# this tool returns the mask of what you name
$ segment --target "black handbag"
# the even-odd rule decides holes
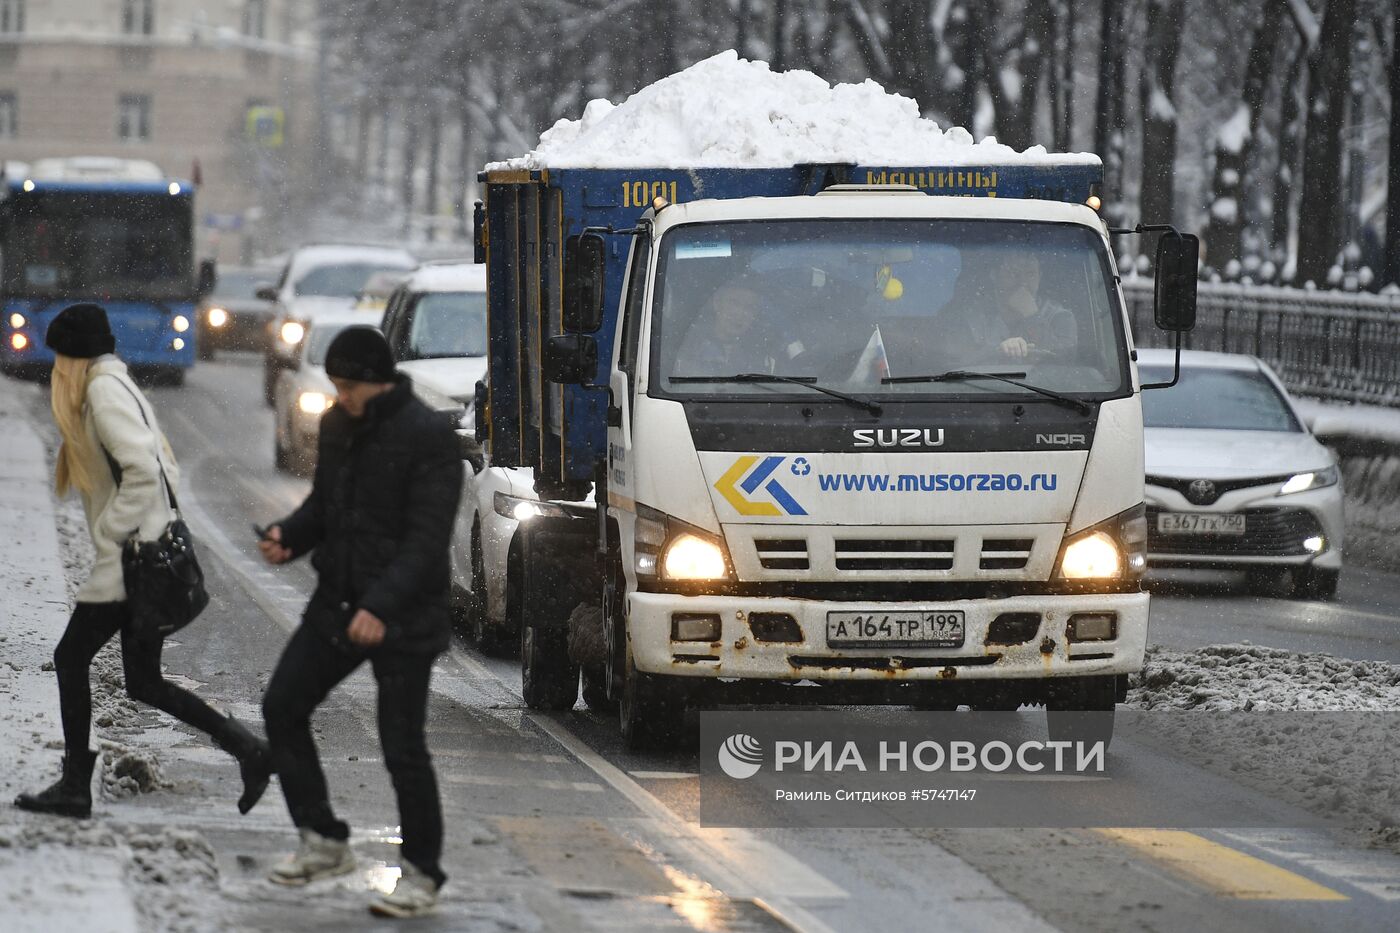
[[[124,581],[134,634],[140,638],[163,638],[183,628],[196,618],[209,603],[203,572],[196,556],[192,534],[181,516],[177,500],[161,463],[157,438],[156,460],[173,518],[155,541],[138,541],[134,532],[124,544],[121,557]],[[104,450],[118,485],[121,481],[121,470],[109,453]],[[144,408],[126,383],[121,382],[136,402],[143,420],[150,427]]]

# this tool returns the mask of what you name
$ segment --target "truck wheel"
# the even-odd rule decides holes
[[[1102,742],[1106,749],[1111,741],[1114,729],[1114,713],[1118,691],[1116,677],[1089,677],[1072,686],[1067,685],[1047,695],[1046,708],[1048,733],[1051,740],[1087,743]]]
[[[579,670],[569,659],[566,640],[561,633],[545,631],[540,625],[537,613],[527,613],[521,632],[522,693],[527,707],[536,710],[568,710],[574,707],[579,692]]]
[[[676,689],[666,678],[637,671],[629,649],[626,658],[622,693],[617,706],[621,731],[625,747],[631,751],[672,749],[679,745],[683,737],[684,702],[676,694]]]
[[[606,666],[589,664],[582,667],[582,697],[587,707],[594,712],[609,714],[617,711],[618,701],[607,696]]]
[[[1306,567],[1293,571],[1293,598],[1300,599],[1330,601],[1335,598],[1341,572],[1337,570],[1312,567]]]

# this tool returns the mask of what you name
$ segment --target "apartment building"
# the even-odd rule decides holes
[[[318,137],[317,56],[314,28],[315,0],[0,0],[0,163],[28,163],[47,156],[102,155],[150,159],[171,175],[200,182],[197,209],[202,253],[232,263],[277,246],[291,213],[309,196]]]

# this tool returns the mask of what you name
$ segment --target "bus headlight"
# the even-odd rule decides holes
[[[215,328],[222,328],[228,323],[229,317],[228,312],[224,309],[220,307],[211,307],[207,313],[206,320],[209,326]]]
[[[24,327],[27,322],[23,314],[16,312],[11,315],[9,319],[9,323],[12,328],[17,329]]]
[[[19,333],[11,334],[10,342],[13,349],[17,351],[23,351],[28,345],[29,341],[26,335]]]
[[[305,335],[305,329],[304,325],[296,321],[287,321],[282,326],[280,330],[280,337],[283,342],[289,346],[294,346],[301,342]]]
[[[171,345],[172,349],[178,351],[183,350],[186,344],[183,338],[176,337],[172,341]]]
[[[176,315],[172,320],[172,328],[178,333],[183,333],[189,329],[190,325],[189,319],[183,315]]]
[[[332,404],[332,400],[325,393],[313,391],[304,391],[298,397],[298,409],[304,413],[311,415],[323,414]]]

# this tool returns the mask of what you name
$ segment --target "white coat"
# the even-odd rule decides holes
[[[169,456],[150,403],[131,380],[126,367],[115,355],[100,355],[93,364],[85,398],[83,423],[88,435],[91,460],[85,465],[94,487],[80,496],[96,553],[96,563],[76,594],[79,602],[118,602],[127,598],[122,577],[121,548],[134,531],[139,540],[156,540],[173,517],[159,470],[162,464],[170,484],[178,486],[178,470]],[[121,469],[121,483],[118,487],[103,449]]]

